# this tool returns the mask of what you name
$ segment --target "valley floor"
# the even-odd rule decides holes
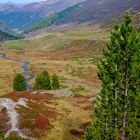
[[[12,88],[13,80],[14,76],[18,73],[24,73],[22,67],[23,63],[16,62],[9,60],[4,59],[0,59],[0,79],[0,86],[1,84],[0,92],[1,98],[9,98],[16,102],[22,98],[26,99],[28,108],[20,106],[17,110],[20,118],[18,126],[23,133],[31,137],[34,137],[40,140],[85,140],[86,134],[86,128],[90,123],[91,116],[95,114],[92,107],[92,102],[94,98],[100,90],[101,82],[98,78],[98,73],[97,62],[101,55],[102,49],[105,47],[107,34],[103,34],[102,39],[99,35],[103,33],[98,27],[92,29],[92,27],[87,28],[87,25],[86,28],[77,28],[68,31],[67,28],[63,32],[64,27],[57,28],[53,28],[53,30],[57,30],[50,34],[44,33],[43,36],[37,36],[37,38],[31,37],[30,39],[5,42],[6,43],[2,44],[0,54],[5,54],[10,58],[22,61],[25,60],[29,61],[29,67],[31,74],[35,77],[39,74],[44,70],[48,70],[51,77],[55,72],[60,79],[61,89],[60,91],[31,91],[16,93],[11,93],[13,89]],[[7,123],[6,111],[2,109],[0,112],[0,120],[2,120],[0,126],[5,132],[9,127],[8,125],[5,131]],[[28,84],[32,86],[34,85],[35,79],[32,79]]]
[[[59,76],[61,83],[63,89],[68,89],[73,92],[73,96],[59,96],[54,92],[56,95],[54,96],[50,95],[48,91],[28,92],[18,93],[14,93],[6,94],[12,91],[12,81],[15,74],[19,72],[23,73],[21,67],[23,66],[19,63],[8,60],[0,59],[0,62],[2,62],[0,73],[1,77],[1,82],[5,85],[1,89],[1,98],[9,98],[17,102],[21,98],[27,99],[27,105],[30,109],[22,107],[18,109],[20,116],[19,126],[22,131],[25,134],[30,136],[39,138],[41,140],[80,140],[85,139],[86,133],[86,128],[90,123],[90,118],[93,114],[92,104],[92,100],[97,94],[99,92],[101,83],[98,79],[97,72],[98,74],[97,66],[92,62],[91,57],[81,58],[67,58],[68,54],[64,55],[60,52],[62,55],[58,55],[57,53],[49,51],[37,50],[27,50],[22,51],[17,51],[5,50],[1,51],[1,53],[18,60],[28,60],[30,63],[30,67],[31,73],[35,76],[41,73],[41,71],[47,69],[51,76],[54,72]],[[1,110],[0,113],[0,119],[3,120],[1,117],[5,116],[5,111]],[[6,125],[7,119],[6,122],[1,123],[1,128]],[[34,83],[34,79],[28,84],[33,85]],[[6,75],[9,78],[5,78]],[[57,57],[61,56],[61,58]]]
[[[71,58],[67,59],[63,54],[58,54],[54,52],[46,52],[42,50],[25,50],[24,52],[20,51],[9,51],[8,50],[0,52],[6,54],[11,58],[13,58],[21,61],[22,60],[28,60],[30,63],[30,69],[33,75],[36,76],[41,73],[41,71],[47,69],[51,75],[55,72],[59,77],[61,81],[61,84],[65,87],[67,87],[77,93],[78,93],[78,89],[79,85],[81,87],[81,91],[79,91],[80,93],[84,92],[83,93],[87,92],[87,95],[91,93],[91,95],[96,94],[100,88],[101,83],[98,79],[98,74],[97,76],[98,71],[97,67],[94,63],[92,58],[91,57],[81,58]],[[4,67],[1,68],[1,75],[5,76],[5,73],[9,79],[10,77],[10,80],[7,79],[3,77],[1,79],[7,88],[7,89],[10,88],[8,91],[10,92],[12,91],[10,87],[12,87],[12,81],[15,74],[19,72],[23,72],[21,68],[22,64],[17,62],[12,62],[14,61],[0,59],[1,62],[5,63]],[[4,87],[0,90],[4,90],[1,92],[5,93],[5,87]],[[33,85],[34,81],[33,79],[30,84]],[[62,57],[61,58],[57,57],[57,55]],[[8,80],[9,82],[5,81]],[[68,56],[70,56],[69,53]]]

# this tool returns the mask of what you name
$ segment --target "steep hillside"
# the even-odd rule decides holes
[[[14,12],[0,12],[0,19],[6,23],[7,27],[7,28],[12,29],[20,29],[24,28],[22,29],[26,28],[26,27],[31,25],[37,22],[38,22],[44,18],[40,17],[40,14],[38,13],[36,13],[36,17],[34,13],[24,12],[18,12],[12,11]]]
[[[0,41],[7,40],[13,40],[21,38],[17,36],[13,34],[13,33],[6,29],[1,25],[0,26]]]
[[[113,20],[115,16],[117,18],[122,17],[122,16],[126,10],[134,11],[132,12],[134,13],[138,11],[139,11],[140,5],[140,1],[138,0],[124,0],[120,1],[116,0],[105,0],[107,1],[101,0],[90,0],[86,1],[68,8],[56,14],[51,15],[51,16],[34,26],[33,29],[35,29],[47,26],[54,25],[58,25],[66,23],[77,23],[94,22],[92,23],[99,22],[105,24],[112,22],[112,18]]]
[[[6,23],[7,27],[7,28],[12,29],[24,29],[33,24],[35,24],[40,21],[44,19],[44,17],[46,17],[56,12],[61,12],[59,11],[63,10],[68,7],[78,3],[84,0],[53,0],[48,0],[46,1],[38,2],[25,5],[19,5],[11,3],[4,4],[0,4],[0,19]]]

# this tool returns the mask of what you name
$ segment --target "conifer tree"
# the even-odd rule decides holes
[[[60,89],[60,85],[58,77],[55,73],[52,77],[52,89]]]
[[[51,88],[51,84],[50,77],[48,71],[43,71],[41,75],[42,88],[50,90]]]
[[[13,82],[13,87],[14,91],[22,91],[26,90],[26,86],[27,86],[25,81],[25,77],[21,74],[17,74],[14,79]]]
[[[41,76],[40,75],[37,75],[36,79],[35,77],[35,86],[34,84],[35,89],[39,90],[40,89],[42,88]]]
[[[42,89],[46,90],[44,89],[49,90],[51,89],[50,75],[49,77],[48,71],[43,71],[41,74],[36,77],[35,82],[35,88],[39,90]]]
[[[125,15],[125,23],[120,24],[118,23],[114,26],[114,30],[111,33],[111,39],[107,47],[103,52],[103,57],[99,63],[98,68],[99,66],[99,77],[102,82],[102,89],[97,98],[94,100],[95,116],[92,126],[88,128],[87,140],[140,140],[140,134],[139,130],[140,124],[140,107],[139,103],[140,95],[140,39],[139,35],[135,30],[132,23],[132,19],[128,12]]]

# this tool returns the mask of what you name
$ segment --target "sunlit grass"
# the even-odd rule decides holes
[[[69,42],[73,40],[81,39],[96,40],[108,40],[109,36],[109,32],[105,30],[99,28],[101,27],[98,26],[79,26],[78,28],[74,27],[71,29],[67,30],[63,32],[52,32],[54,33],[45,32],[46,35],[41,37],[41,35],[38,35],[38,37],[33,37],[32,39],[28,39],[28,38],[24,40],[11,41],[4,44],[4,47],[10,49],[20,50],[26,48],[32,49],[35,48],[47,48],[51,49],[60,47]]]

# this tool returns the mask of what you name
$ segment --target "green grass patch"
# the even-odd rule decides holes
[[[73,30],[74,31],[69,31],[65,33],[66,36],[79,37],[84,37],[93,36],[93,32],[87,31]]]
[[[76,86],[75,86],[71,88],[71,91],[76,94],[82,93],[83,92],[87,92],[86,88],[80,85]]]
[[[30,47],[30,43],[28,41],[20,40],[16,40],[18,41],[14,41],[9,43],[5,45],[4,46],[9,49],[23,50],[21,49],[26,48]]]

